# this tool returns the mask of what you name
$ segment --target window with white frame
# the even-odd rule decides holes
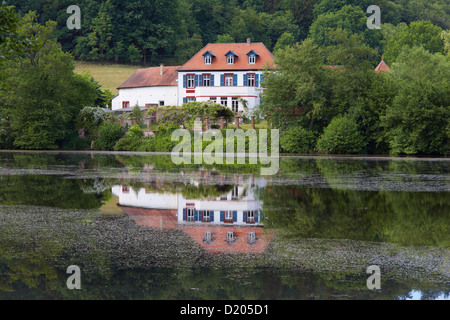
[[[238,112],[239,103],[238,102],[237,97],[233,97],[231,103],[232,101],[231,108],[232,106],[232,111],[237,112]]]
[[[187,102],[194,102],[195,101],[195,97],[187,97]]]
[[[255,86],[255,74],[247,74],[247,86]]]
[[[211,242],[212,242],[212,235],[210,231],[205,231],[204,234],[204,241],[208,243]]]
[[[224,75],[225,79],[225,86],[233,86],[233,74],[226,74]]]
[[[186,211],[186,220],[189,221],[194,221],[194,208],[187,208]]]
[[[251,64],[255,64],[256,62],[256,55],[254,54],[250,54],[248,57],[248,63]]]
[[[208,65],[212,63],[212,56],[208,54],[209,55],[205,55],[204,58],[204,63]]]
[[[210,222],[211,220],[211,212],[208,210],[206,210],[202,212],[202,221],[205,222]]]
[[[254,244],[256,241],[256,236],[255,232],[249,232],[248,235],[248,243],[250,244]]]
[[[234,64],[234,55],[230,54],[228,55],[227,56],[227,64]]]
[[[217,97],[210,97],[210,99],[209,100],[215,103],[217,102]]]
[[[193,74],[188,74],[187,77],[187,87],[189,88],[193,88],[195,85],[195,75]]]
[[[224,221],[227,222],[232,222],[233,220],[233,212],[231,211],[225,211],[224,214]]]
[[[229,242],[233,242],[234,240],[234,233],[229,231],[229,232],[226,233],[226,241]]]
[[[227,107],[227,103],[228,99],[227,97],[221,97],[220,103],[222,104],[220,105]]]
[[[231,198],[233,200],[237,199],[238,195],[238,186],[236,186],[232,189],[232,193]]]
[[[246,222],[249,223],[254,223],[255,221],[255,211],[247,211],[247,215]]]
[[[202,79],[203,77],[203,84],[201,85],[206,86],[210,86],[211,84],[211,75],[209,74],[203,74]]]

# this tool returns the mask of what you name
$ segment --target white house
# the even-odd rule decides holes
[[[120,93],[112,99],[112,110],[118,112],[129,111],[137,104],[143,109],[152,105],[181,105],[186,102],[211,100],[228,107],[234,111],[243,111],[243,107],[238,100],[239,96],[247,101],[247,105],[250,109],[260,104],[260,95],[262,91],[263,71],[268,64],[272,63],[274,59],[272,54],[263,43],[251,43],[249,38],[246,43],[216,43],[207,45],[181,66],[170,67],[164,66],[142,69],[138,70],[118,88]]]
[[[180,66],[165,66],[161,64],[160,67],[155,67],[139,69],[134,73],[122,84],[118,88],[119,94],[112,99],[112,110],[118,112],[131,111],[134,106],[138,105],[142,110],[152,106],[177,105],[177,70]]]
[[[208,44],[177,70],[178,74],[178,104],[193,101],[206,101],[211,100],[221,104],[230,108],[234,111],[243,111],[243,107],[238,100],[238,96],[248,101],[249,110],[260,103],[260,94],[262,91],[263,71],[267,65],[274,60],[272,53],[267,49],[263,43],[251,43],[249,38],[246,43],[220,43]]]
[[[196,199],[186,198],[180,193],[154,191],[143,188],[136,190],[126,185],[117,185],[112,187],[112,192],[119,200],[119,207],[139,225],[145,227],[161,229],[181,229],[188,235],[201,247],[211,252],[230,253],[262,253],[266,248],[272,237],[270,233],[263,231],[262,202],[254,195],[255,188],[260,188],[266,185],[264,178],[249,178],[248,181],[234,185],[230,191],[224,193],[220,196],[207,199]]]

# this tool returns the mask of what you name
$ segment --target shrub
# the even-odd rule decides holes
[[[119,151],[134,151],[138,149],[142,139],[144,135],[143,130],[137,124],[132,126],[131,126],[128,133],[115,144],[114,150]]]
[[[284,132],[280,139],[280,146],[284,152],[297,153],[307,153],[313,151],[316,143],[316,138],[312,132],[300,126],[296,126],[298,127],[293,127]]]
[[[104,150],[112,150],[119,139],[123,137],[124,133],[124,129],[117,123],[112,123],[108,121],[102,123],[99,127],[99,133],[98,137],[94,142],[94,148]]]
[[[323,133],[320,137],[317,143],[317,149],[320,151],[325,151],[331,153],[343,154],[348,153],[348,154],[355,153],[363,153],[366,147],[362,136],[358,130],[357,124],[352,120],[346,116],[340,116],[333,119],[329,125],[325,129]]]

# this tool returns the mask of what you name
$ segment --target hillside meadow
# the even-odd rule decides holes
[[[118,94],[117,87],[120,85],[131,75],[138,69],[143,67],[138,66],[134,66],[118,64],[106,64],[92,63],[77,61],[75,67],[75,72],[81,74],[84,72],[88,72],[101,86],[102,90],[109,89],[113,94]]]

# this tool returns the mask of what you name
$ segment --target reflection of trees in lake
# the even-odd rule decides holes
[[[382,292],[371,292],[365,288],[366,274],[329,273],[304,271],[280,260],[278,253],[273,251],[266,254],[248,256],[244,254],[224,255],[210,254],[199,248],[180,230],[161,230],[138,227],[129,217],[102,217],[93,210],[73,210],[24,208],[20,211],[4,205],[1,209],[3,222],[0,226],[0,269],[4,275],[0,281],[0,299],[200,299],[329,299],[353,297],[357,299],[374,298],[392,299],[407,295],[411,287],[441,291],[440,286],[419,282],[410,283],[396,282],[385,283]],[[82,290],[68,290],[66,286],[66,267],[73,264],[80,266],[82,273]],[[61,220],[67,221],[62,225]]]
[[[447,193],[441,192],[401,192],[367,191],[304,188],[293,186],[288,187],[271,186],[261,191],[260,197],[263,201],[263,210],[267,219],[266,226],[282,230],[296,236],[307,237],[346,239],[393,242],[404,245],[423,245],[444,246],[449,244],[448,234],[446,230],[448,223],[448,209],[450,205],[450,199]]]

